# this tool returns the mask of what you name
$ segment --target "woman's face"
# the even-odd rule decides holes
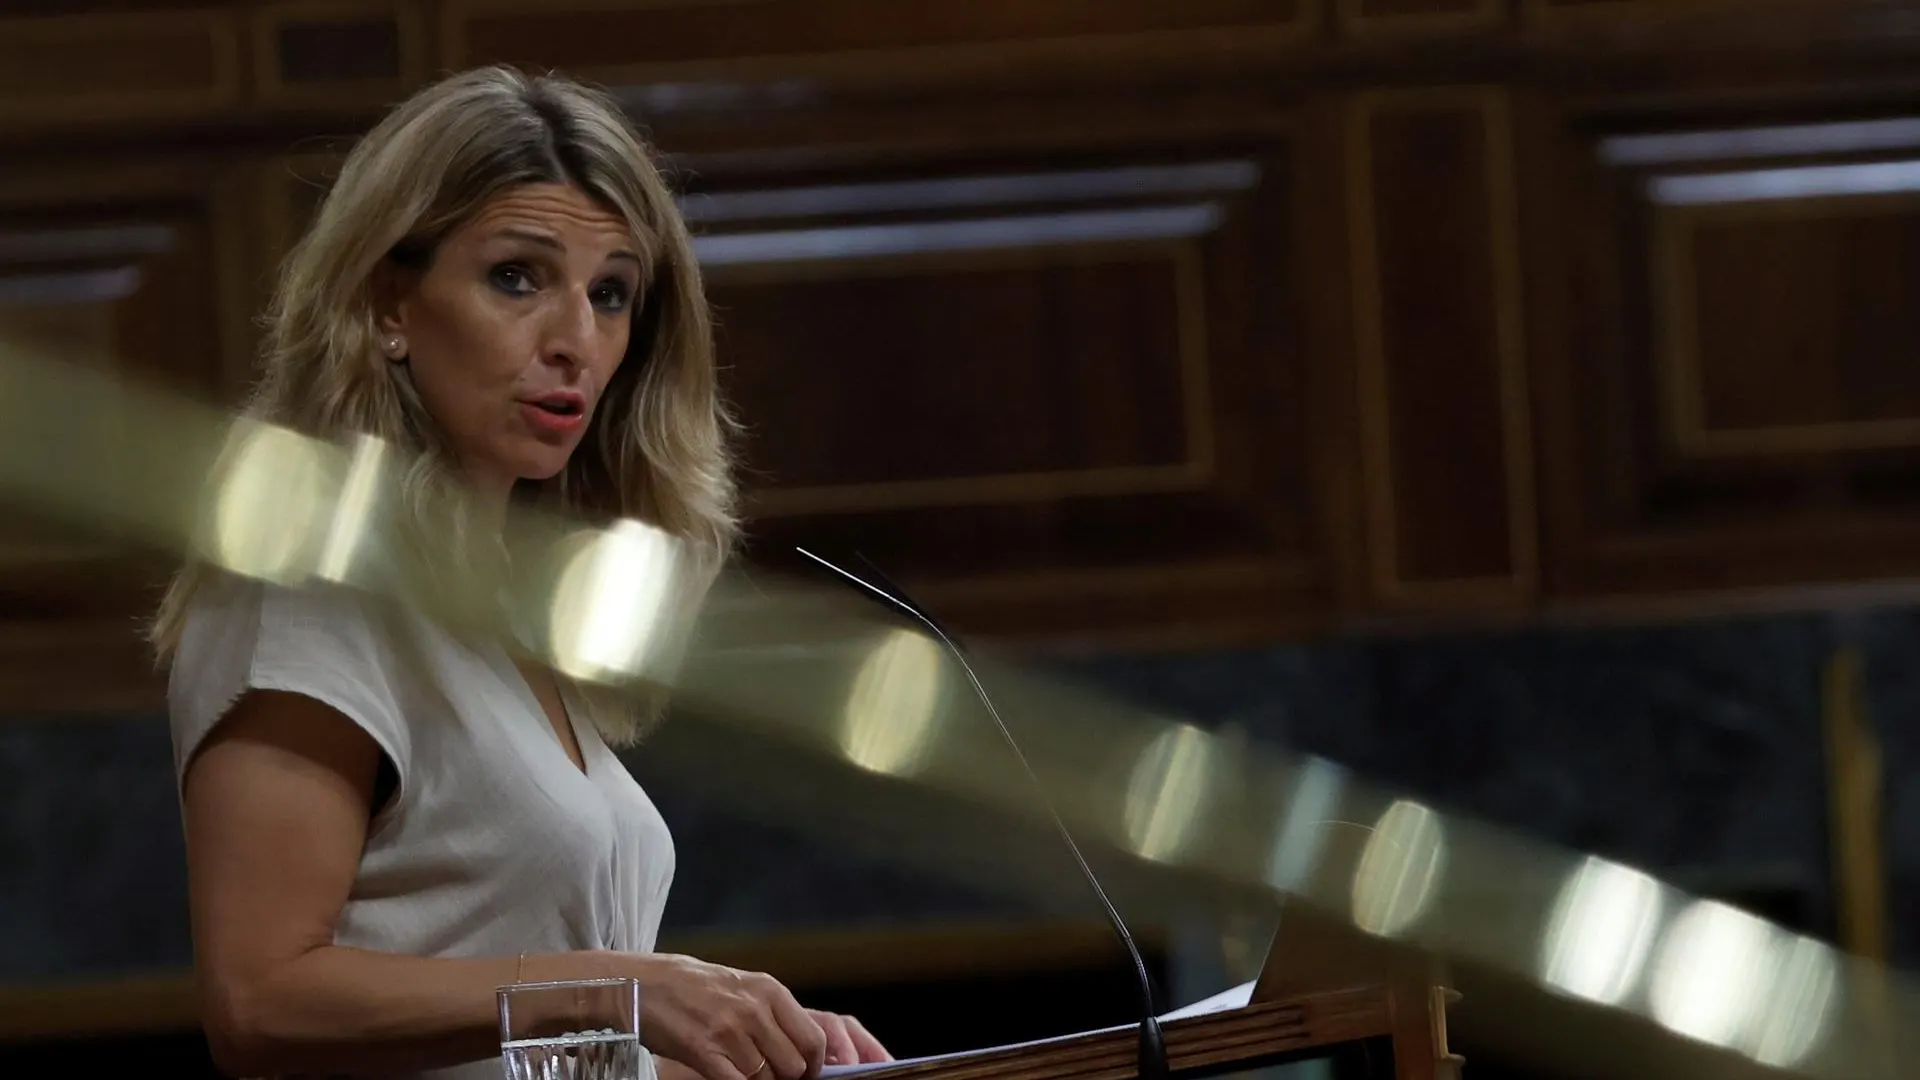
[[[471,483],[482,492],[504,498],[518,479],[547,479],[564,469],[626,352],[642,270],[627,222],[568,184],[530,184],[500,192],[441,242],[424,272],[398,271],[383,290],[388,299],[380,320],[381,344],[392,359],[404,358],[417,392]]]

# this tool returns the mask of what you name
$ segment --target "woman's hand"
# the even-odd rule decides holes
[[[657,954],[632,957],[632,971],[641,987],[642,1028],[648,1048],[693,1070],[705,1080],[794,1080],[817,1075],[827,1052],[827,1036],[820,1022],[801,1007],[786,988],[766,974],[743,972],[683,956]]]
[[[807,1009],[808,1014],[822,1029],[826,1038],[825,1065],[847,1065],[891,1061],[893,1056],[853,1017]]]
[[[664,1056],[654,1055],[653,1059],[656,1080],[703,1080],[699,1073],[685,1065]]]

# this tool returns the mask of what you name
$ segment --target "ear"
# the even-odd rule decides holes
[[[380,264],[372,269],[372,281],[368,284],[372,302],[372,319],[382,334],[405,334],[407,330],[407,302],[413,298],[413,289],[419,282],[419,275],[391,259],[380,259]]]
[[[417,276],[390,258],[381,261],[374,271],[370,283],[370,298],[380,348],[392,362],[406,358],[409,302]]]

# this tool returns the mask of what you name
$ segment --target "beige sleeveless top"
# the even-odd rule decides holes
[[[398,773],[397,794],[372,822],[357,873],[334,935],[339,945],[427,957],[499,956],[577,950],[652,951],[674,868],[672,839],[658,811],[590,723],[577,695],[563,693],[587,768],[574,766],[507,652],[497,647],[470,648],[420,616],[375,607],[343,589],[329,586],[292,590],[224,577],[203,592],[188,616],[171,673],[168,698],[177,778],[209,732],[245,691],[254,688],[300,693],[333,706],[376,740]],[[497,1080],[504,1075],[498,1058],[419,1075],[437,1080]]]

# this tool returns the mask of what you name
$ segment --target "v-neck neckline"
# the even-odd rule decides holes
[[[580,763],[574,762],[527,676],[504,647],[496,646],[496,652],[511,673],[511,682],[516,688],[522,703],[542,725],[545,738],[571,771],[591,782],[598,779],[591,760],[591,749],[575,718],[576,710],[563,681],[556,676],[553,681],[565,722],[580,753]]]

